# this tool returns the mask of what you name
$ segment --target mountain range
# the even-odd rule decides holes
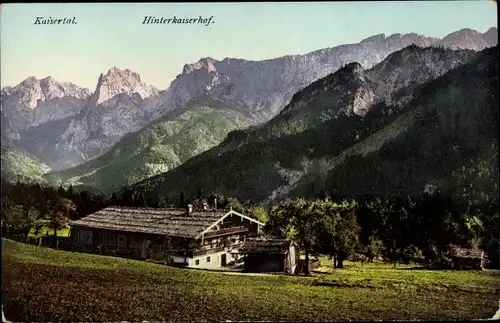
[[[390,55],[386,60],[367,71],[358,63],[348,64],[335,73],[315,82],[295,96],[279,115],[261,126],[231,132],[223,143],[189,160],[173,170],[135,184],[132,189],[154,199],[176,201],[181,193],[187,196],[196,196],[198,191],[269,203],[291,196],[343,195],[352,196],[368,194],[411,194],[422,192],[431,187],[458,197],[484,201],[498,195],[498,68],[497,47],[475,52],[411,46]],[[420,75],[420,78],[407,78],[408,75]]]
[[[497,28],[492,28],[483,34],[470,29],[462,29],[441,39],[412,34],[376,35],[357,43],[319,50],[303,55],[295,55],[260,61],[227,58],[220,61],[205,57],[193,64],[186,64],[168,89],[162,91],[143,82],[138,74],[126,69],[111,68],[106,74],[101,74],[93,92],[70,83],[59,83],[50,77],[38,80],[32,76],[17,86],[2,88],[2,125],[5,119],[11,126],[11,131],[2,133],[2,139],[8,135],[11,148],[41,163],[45,172],[49,167],[56,171],[45,176],[48,180],[87,184],[102,187],[106,191],[141,180],[176,167],[221,142],[230,131],[251,126],[251,130],[233,131],[224,141],[229,142],[232,136],[245,136],[257,129],[268,129],[258,133],[270,133],[270,129],[304,128],[306,123],[330,119],[341,110],[322,108],[329,96],[341,101],[337,94],[314,99],[315,94],[306,91],[314,81],[343,76],[334,72],[340,69],[366,70],[378,66],[378,70],[371,69],[367,79],[385,79],[383,86],[371,89],[368,85],[357,90],[356,105],[347,114],[362,117],[371,111],[392,114],[405,106],[420,85],[467,61],[473,52],[461,51],[443,58],[443,63],[431,60],[431,66],[424,66],[407,59],[399,64],[415,64],[414,68],[391,69],[399,62],[388,62],[386,56],[409,46],[480,50],[497,44]],[[307,113],[297,113],[301,108],[300,104],[311,107]],[[309,95],[314,104],[302,100],[300,95]],[[275,127],[285,119],[290,120],[285,127]],[[112,175],[115,180],[110,183],[103,176]],[[342,96],[342,89],[336,89],[338,94]],[[384,61],[386,65],[377,64]]]

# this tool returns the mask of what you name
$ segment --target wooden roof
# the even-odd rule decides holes
[[[81,219],[70,224],[72,226],[111,230],[127,232],[132,232],[154,234],[181,237],[196,238],[207,228],[227,213],[227,210],[220,210],[216,211],[210,210],[194,210],[188,215],[185,209],[136,208],[126,207],[114,207],[108,207]]]
[[[284,254],[288,252],[291,242],[290,240],[284,239],[272,239],[252,238],[248,238],[239,249],[239,253],[246,254],[256,254],[260,253],[277,254]]]
[[[454,256],[458,258],[478,259],[481,259],[482,257],[482,251],[477,249],[458,248],[458,247],[454,249]]]

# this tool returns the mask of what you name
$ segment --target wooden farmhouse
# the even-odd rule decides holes
[[[264,224],[254,219],[232,210],[209,210],[206,206],[200,210],[194,210],[190,204],[187,209],[133,208],[129,207],[108,207],[70,224],[71,228],[70,236],[74,250],[114,255],[142,259],[170,260],[171,263],[194,268],[215,268],[228,265],[238,260],[237,250],[248,237],[259,236]]]
[[[251,272],[282,272],[290,274],[295,274],[298,268],[299,260],[299,251],[295,243],[286,239],[275,239],[247,238],[237,253],[238,253],[244,256],[244,271]]]

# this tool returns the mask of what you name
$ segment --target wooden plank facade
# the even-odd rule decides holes
[[[251,272],[282,272],[290,274],[294,274],[297,272],[299,261],[299,250],[295,243],[286,239],[272,239],[250,238],[246,240],[238,251],[244,258],[244,271]]]

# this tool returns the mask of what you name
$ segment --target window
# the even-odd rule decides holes
[[[210,256],[209,256],[207,257],[206,258],[206,262],[209,263],[211,259],[210,260]]]
[[[196,259],[195,261],[195,265],[199,265],[199,259]]]

